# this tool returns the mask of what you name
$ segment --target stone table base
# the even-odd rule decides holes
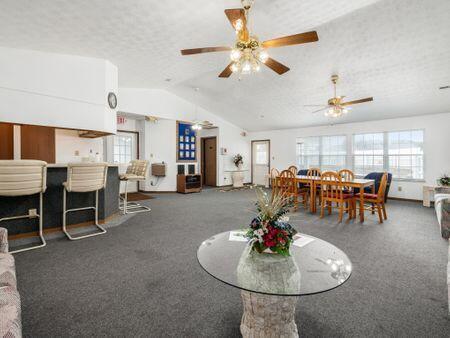
[[[299,297],[285,296],[273,296],[245,291],[241,291],[241,295],[243,303],[244,312],[242,318],[240,329],[244,338],[294,338],[299,337],[295,320],[295,306]]]
[[[232,175],[233,187],[242,187],[244,186],[243,182],[244,178],[244,173],[240,171],[235,171],[237,172],[232,172]]]

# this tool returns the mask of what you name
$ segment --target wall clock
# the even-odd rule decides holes
[[[117,106],[117,99],[116,95],[112,92],[111,91],[108,95],[108,102],[109,106],[111,109],[115,109]]]

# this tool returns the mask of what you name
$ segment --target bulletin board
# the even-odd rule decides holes
[[[197,138],[196,131],[192,129],[192,123],[180,121],[177,121],[176,128],[177,132],[176,133],[177,141],[176,139],[177,162],[197,162]]]

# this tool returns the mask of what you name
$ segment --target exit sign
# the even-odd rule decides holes
[[[121,116],[117,116],[117,124],[125,124],[126,122],[126,121],[125,117]]]

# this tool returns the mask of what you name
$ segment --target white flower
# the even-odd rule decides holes
[[[284,222],[285,223],[289,222],[289,217],[287,216],[281,216],[279,219],[280,222]]]

